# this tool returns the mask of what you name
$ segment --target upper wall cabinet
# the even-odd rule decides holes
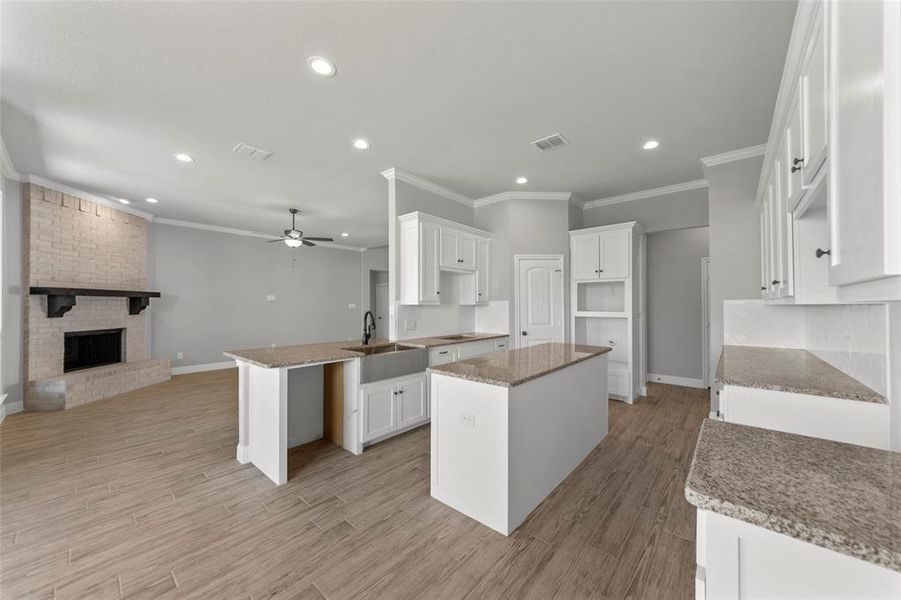
[[[577,281],[583,281],[613,279],[624,279],[628,277],[630,272],[629,265],[629,232],[624,230],[609,231],[580,234],[571,234],[571,246],[572,278]]]
[[[830,303],[842,301],[880,301],[901,299],[901,113],[901,4],[894,0],[856,2],[849,0],[799,2],[758,190],[761,219],[762,296],[768,301],[783,303]]]
[[[400,302],[406,305],[437,305],[443,302],[470,305],[488,303],[490,244],[489,233],[419,212],[398,217],[400,236],[400,272],[399,276]],[[441,271],[452,272],[457,279],[455,287],[457,297],[442,299],[441,280]]]

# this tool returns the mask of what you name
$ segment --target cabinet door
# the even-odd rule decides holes
[[[826,57],[822,17],[820,17],[815,27],[802,68],[801,85],[802,109],[802,128],[804,167],[801,172],[804,187],[810,186],[826,158],[827,130],[826,89]]]
[[[767,262],[768,258],[766,234],[766,198],[761,206],[760,213],[760,232],[761,236],[760,249],[760,266],[761,288],[761,297],[765,297],[768,286],[768,277]]]
[[[771,297],[772,293],[773,257],[772,230],[772,213],[771,209],[773,192],[772,189],[772,180],[767,185],[767,189],[762,204],[763,228],[761,232],[761,238],[762,242],[764,263],[763,268],[763,296],[766,300]]]
[[[395,386],[391,385],[363,388],[361,406],[362,436],[363,442],[385,435],[396,429],[397,419],[395,408]]]
[[[786,207],[787,201],[787,191],[791,174],[783,167],[781,160],[777,158],[774,162],[775,179],[771,188],[770,208],[771,212],[771,240],[773,261],[771,285],[774,297],[779,298],[790,296],[791,284],[791,269],[792,251],[790,235],[790,213]]]
[[[832,237],[829,280],[831,285],[846,285],[901,274],[901,173],[898,168],[901,157],[901,120],[898,115],[899,92],[901,88],[901,53],[895,45],[901,34],[901,2],[828,2],[827,36],[829,74],[829,215]]]
[[[421,260],[420,267],[421,271],[419,279],[421,283],[420,300],[422,304],[436,304],[440,302],[440,276],[439,259],[440,229],[437,225],[430,223],[421,223]]]
[[[600,247],[600,279],[619,279],[629,277],[630,268],[629,235],[629,231],[618,231],[600,235],[599,243]]]
[[[398,428],[406,427],[424,421],[428,418],[428,410],[425,389],[425,374],[398,383],[396,388],[399,417]]]
[[[800,101],[797,93],[788,112],[788,122],[784,137],[784,151],[783,156],[784,160],[782,168],[785,172],[782,179],[785,185],[782,189],[783,196],[787,210],[793,210],[801,198],[803,177],[802,173],[805,167],[805,159],[801,139],[801,122]]]
[[[458,244],[460,235],[458,231],[453,229],[442,227],[440,229],[440,267],[455,268],[459,267],[458,258]]]
[[[458,258],[457,263],[458,268],[474,270],[476,267],[476,238],[470,234],[461,233],[458,238],[457,249]]]
[[[489,240],[479,238],[477,241],[477,257],[476,261],[477,277],[477,287],[476,291],[478,303],[487,303],[490,299],[489,295],[490,251],[490,244]]]
[[[571,244],[572,278],[575,280],[593,280],[599,278],[599,270],[600,242],[599,235],[587,235],[575,236],[571,238]]]

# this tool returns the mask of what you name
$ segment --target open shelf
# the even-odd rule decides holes
[[[589,311],[578,311],[572,316],[579,318],[618,318],[625,319],[629,317],[628,313],[622,312]]]
[[[625,313],[625,281],[604,281],[602,282],[578,282],[576,286],[576,313],[591,312]]]

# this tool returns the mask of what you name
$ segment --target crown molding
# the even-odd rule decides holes
[[[473,199],[454,191],[434,183],[417,175],[395,168],[391,168],[380,173],[389,181],[395,180],[399,180],[424,190],[468,206],[473,208],[474,204]]]
[[[587,209],[617,204],[637,200],[655,197],[692,190],[706,188],[708,185],[708,181],[704,179],[700,179],[636,192],[589,201],[584,203],[583,207]]]
[[[154,221],[154,215],[148,212],[143,211],[121,203],[114,199],[94,194],[63,184],[34,175],[29,175],[21,180],[66,194],[76,196],[108,207],[117,210],[141,217],[149,221]]]
[[[762,155],[766,152],[767,144],[761,144],[718,154],[700,158],[700,160],[705,167],[710,167],[737,161]]]
[[[2,168],[2,173],[5,178],[11,179],[17,181],[22,181],[22,176],[15,168],[2,137],[0,137],[0,168]]]
[[[552,192],[530,191],[507,191],[477,199],[472,203],[476,208],[500,202],[511,200],[538,200],[561,201],[567,201],[580,202],[569,192]]]
[[[274,235],[247,230],[207,224],[174,219],[162,218],[156,218],[153,223],[207,231],[265,239],[272,239]],[[365,251],[365,247],[354,246],[339,244],[332,242],[316,242],[317,246],[328,248],[352,251],[361,253]]]

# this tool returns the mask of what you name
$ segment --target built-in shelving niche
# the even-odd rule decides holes
[[[622,363],[627,367],[628,363],[630,342],[629,335],[629,325],[627,319],[615,317],[581,317],[577,316],[575,320],[575,329],[573,333],[573,343],[600,346],[609,346],[613,349],[608,355],[608,361],[612,363]]]
[[[577,313],[625,313],[625,281],[612,281],[610,282],[578,282],[577,287]]]

